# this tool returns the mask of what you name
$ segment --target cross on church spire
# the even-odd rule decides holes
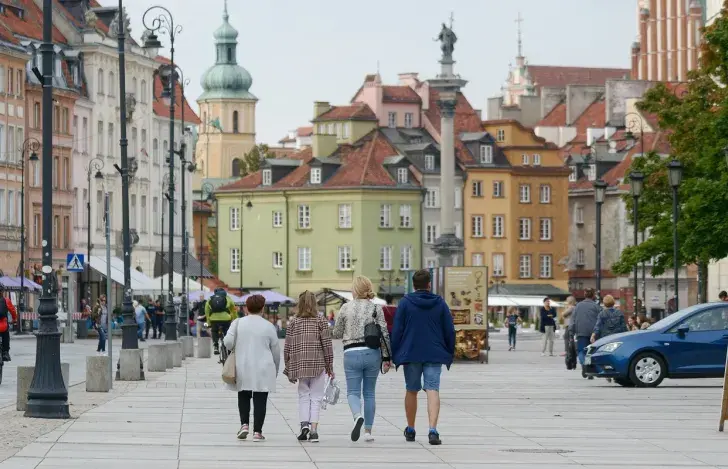
[[[223,18],[226,22],[229,18],[228,9],[228,4],[227,0],[224,0],[224,7]]]
[[[518,35],[518,57],[523,57],[522,46],[522,27],[523,19],[520,12],[519,11],[517,19],[514,21],[517,23]]]
[[[451,11],[450,20],[450,29],[454,28],[453,27],[454,19],[454,12]]]

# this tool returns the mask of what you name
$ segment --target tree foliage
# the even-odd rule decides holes
[[[241,172],[240,176],[246,176],[249,174],[257,172],[260,168],[261,161],[266,158],[275,158],[276,156],[270,149],[267,144],[258,144],[247,153],[243,157],[240,167]]]
[[[661,131],[667,132],[672,154],[683,166],[683,179],[679,189],[680,212],[677,226],[680,246],[679,257],[680,265],[697,263],[702,265],[728,256],[728,169],[725,149],[728,145],[728,88],[722,84],[728,82],[728,18],[722,16],[706,29],[700,67],[690,74],[688,83],[677,87],[660,84],[648,91],[638,106],[639,110],[657,115]],[[641,171],[645,176],[645,186],[639,202],[639,230],[648,230],[650,237],[638,246],[625,249],[613,269],[616,273],[627,273],[638,263],[654,260],[653,275],[659,275],[673,265],[673,246],[672,191],[667,178],[666,160],[652,153],[633,161],[631,171]],[[633,210],[632,197],[625,195],[629,211]]]

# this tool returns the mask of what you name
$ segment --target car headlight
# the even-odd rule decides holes
[[[614,352],[614,351],[622,345],[622,342],[612,342],[601,346],[598,350],[599,352],[610,353]]]

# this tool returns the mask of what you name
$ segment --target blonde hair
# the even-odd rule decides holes
[[[358,276],[353,280],[352,287],[352,294],[354,299],[372,299],[376,296],[373,291],[373,285],[369,278],[362,276]]]
[[[577,302],[574,296],[569,296],[566,300],[566,304],[570,306],[575,306]]]
[[[603,302],[604,306],[608,308],[614,307],[615,303],[615,300],[612,295],[606,295],[605,297],[604,295]]]
[[[297,307],[296,317],[301,318],[313,318],[317,317],[318,313],[317,308],[317,302],[315,294],[307,290],[299,294],[298,303],[298,309]]]
[[[507,313],[509,315],[513,314],[517,314],[518,312],[518,311],[517,307],[513,306],[512,306],[508,308]]]

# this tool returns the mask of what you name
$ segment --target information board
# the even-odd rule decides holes
[[[479,359],[480,351],[487,347],[487,301],[488,289],[487,267],[446,267],[440,271],[444,280],[442,290],[439,294],[445,299],[451,311],[456,331],[456,358],[474,360]]]

